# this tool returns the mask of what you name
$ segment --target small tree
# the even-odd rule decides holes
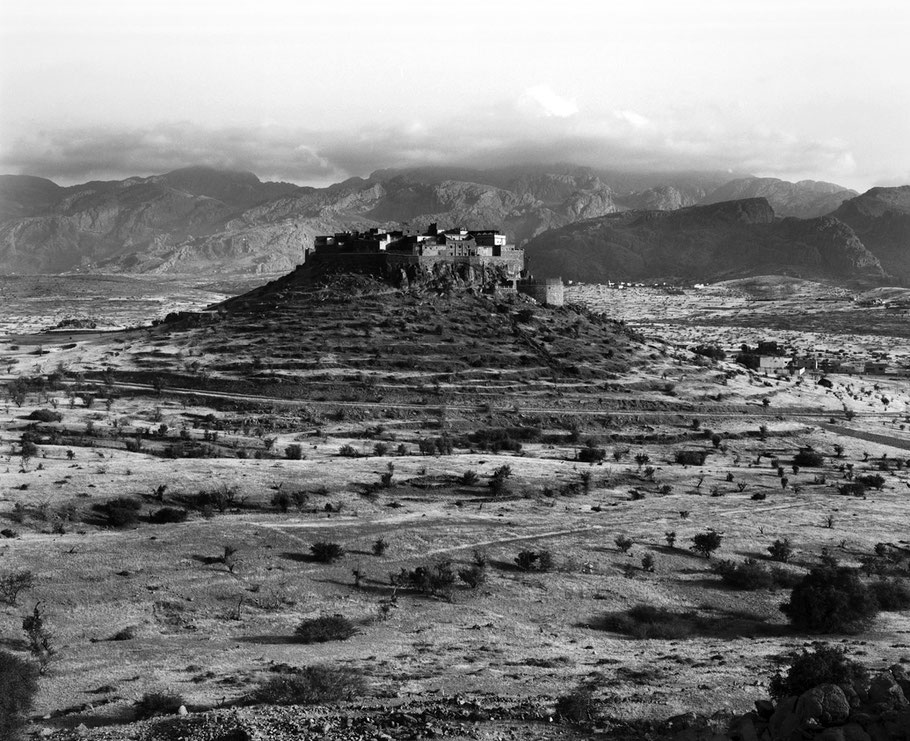
[[[386,552],[388,548],[388,543],[381,536],[372,544],[372,551],[373,555],[379,557],[383,556]]]
[[[285,455],[288,460],[301,460],[303,456],[302,447],[299,443],[294,443],[285,447]]]
[[[825,566],[811,570],[793,589],[789,601],[780,607],[791,623],[798,630],[815,633],[859,632],[875,618],[879,609],[874,593],[865,586],[854,571],[844,567]]]
[[[784,563],[788,562],[792,554],[793,549],[789,538],[775,540],[767,549],[772,560],[778,561]]]
[[[675,531],[665,531],[665,539],[667,544],[669,548],[674,548],[677,535]]]
[[[283,513],[287,513],[290,507],[291,501],[290,495],[286,491],[278,490],[272,497],[271,504],[277,508]]]
[[[495,496],[504,496],[508,491],[507,480],[511,475],[512,471],[510,465],[504,465],[495,469],[488,483],[491,493]]]
[[[44,617],[40,607],[40,603],[36,603],[32,613],[23,619],[22,628],[26,635],[30,652],[38,661],[42,674],[46,668],[54,652],[51,646],[51,635],[44,623]]]
[[[630,538],[622,534],[615,537],[614,541],[618,549],[623,553],[627,553],[633,545],[633,540]]]
[[[0,575],[0,600],[9,605],[16,606],[19,594],[32,588],[34,581],[34,576],[32,572],[27,570],[23,570]]]
[[[239,560],[237,557],[237,547],[229,544],[223,545],[223,552],[219,559],[225,566],[230,573],[233,573],[239,564]]]
[[[712,554],[720,547],[722,540],[722,535],[712,529],[707,531],[693,536],[691,549],[696,552],[701,554],[710,559]]]

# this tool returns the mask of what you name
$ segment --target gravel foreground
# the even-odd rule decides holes
[[[407,703],[396,708],[360,704],[337,707],[269,706],[227,709],[158,718],[115,726],[38,731],[38,736],[59,741],[284,741],[322,738],[328,741],[405,741],[425,739],[442,739],[482,741],[516,741],[527,740],[578,741],[582,739],[621,739],[629,741],[657,741],[663,739],[678,741],[721,741],[729,737],[719,730],[725,728],[729,718],[704,719],[690,713],[661,722],[628,723],[621,721],[598,719],[572,724],[555,716],[552,705],[546,698],[531,698],[509,703],[469,700],[456,697],[446,701]]]

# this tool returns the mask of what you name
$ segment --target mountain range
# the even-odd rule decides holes
[[[204,273],[240,274],[285,272],[300,263],[314,236],[357,227],[442,224],[501,228],[517,243],[526,245],[535,272],[583,279],[675,277],[734,277],[777,266],[838,279],[910,274],[910,260],[898,244],[907,232],[908,210],[895,220],[895,205],[881,188],[863,195],[834,184],[803,181],[797,183],[720,172],[626,173],[565,165],[525,166],[486,170],[444,167],[378,170],[366,178],[352,178],[322,189],[260,180],[252,173],[191,167],[160,175],[61,187],[49,180],[25,175],[0,175],[0,270],[1,274],[83,271],[146,273]],[[730,201],[744,204],[736,209],[722,205]]]

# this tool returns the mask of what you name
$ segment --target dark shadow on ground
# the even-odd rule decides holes
[[[766,637],[777,637],[793,634],[787,625],[769,623],[762,616],[742,611],[730,610],[713,610],[709,612],[685,611],[675,611],[648,605],[637,605],[627,610],[602,614],[578,626],[623,634],[636,639],[653,639],[676,640],[699,637],[707,637],[720,639]]]
[[[303,643],[292,636],[268,635],[255,635],[251,636],[242,636],[235,639],[242,643],[252,643],[260,645],[281,645],[298,644],[303,645]]]
[[[279,555],[285,559],[301,563],[318,563],[317,559],[310,554],[298,552],[284,552]]]

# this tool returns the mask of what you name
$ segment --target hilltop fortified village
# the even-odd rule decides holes
[[[494,229],[470,230],[459,227],[440,231],[433,222],[425,232],[407,229],[390,231],[374,228],[364,232],[345,232],[315,237],[313,250],[307,250],[306,263],[327,266],[335,266],[356,271],[377,270],[387,275],[397,273],[411,281],[420,273],[437,275],[449,270],[468,282],[479,283],[497,290],[513,290],[530,296],[539,302],[554,305],[564,304],[562,279],[536,279],[525,272],[524,250],[508,243],[506,235]]]

